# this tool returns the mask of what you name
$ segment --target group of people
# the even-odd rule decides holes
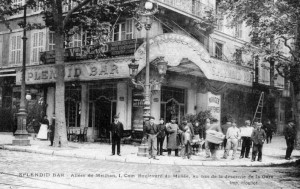
[[[267,122],[263,127],[261,122],[255,122],[252,126],[250,120],[246,120],[244,126],[238,127],[235,120],[227,121],[225,125],[220,126],[212,123],[211,119],[207,119],[204,126],[200,126],[198,121],[192,123],[185,119],[183,119],[182,124],[178,125],[176,122],[176,117],[172,117],[170,123],[164,123],[164,119],[159,119],[159,124],[155,124],[155,118],[151,116],[144,124],[144,135],[143,140],[148,142],[149,159],[154,158],[152,159],[158,160],[157,156],[163,156],[164,149],[166,148],[169,157],[174,150],[175,152],[175,156],[179,156],[179,153],[184,158],[190,159],[193,152],[197,156],[203,147],[205,150],[206,158],[211,158],[215,160],[217,159],[216,154],[217,150],[223,147],[224,151],[223,159],[227,159],[229,155],[229,152],[232,148],[232,160],[236,159],[236,153],[240,142],[242,147],[239,159],[246,158],[251,159],[251,161],[262,161],[262,151],[265,141],[270,144],[275,130],[272,126],[269,120]],[[118,121],[118,116],[115,116],[111,127],[112,135],[112,155],[115,155],[115,147],[117,144],[117,154],[120,155],[120,143],[122,136],[123,128],[123,124]],[[285,159],[290,160],[293,149],[295,138],[295,124],[293,120],[290,120],[284,130],[284,135],[287,143],[287,147]],[[224,139],[221,145],[208,141],[206,137],[206,132],[210,130],[224,134]],[[252,146],[252,157],[250,157],[250,150]],[[163,146],[166,141],[166,147]]]

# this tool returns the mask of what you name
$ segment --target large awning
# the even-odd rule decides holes
[[[244,67],[232,64],[210,58],[210,54],[208,52],[201,43],[185,35],[178,34],[172,33],[168,33],[157,36],[149,40],[150,45],[149,56],[149,62],[155,61],[159,57],[164,57],[164,60],[168,62],[168,70],[185,74],[192,75],[200,77],[204,77],[208,79],[244,85],[248,86],[252,86],[252,80],[251,69]],[[139,47],[135,53],[135,58],[140,66],[139,67],[139,72],[145,67],[146,61],[146,44],[144,43]]]

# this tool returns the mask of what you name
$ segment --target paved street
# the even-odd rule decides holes
[[[153,164],[155,165],[136,164],[95,160],[81,159],[69,157],[62,157],[11,151],[4,150],[0,150],[0,188],[7,188],[11,189],[24,188],[47,188],[68,189],[72,188],[85,189],[89,188],[93,189],[102,188],[190,188],[286,188],[296,188],[300,183],[300,170],[293,167],[217,167],[195,166],[161,165]]]

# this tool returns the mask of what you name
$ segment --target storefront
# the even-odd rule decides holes
[[[220,122],[223,108],[222,85],[229,83],[241,86],[252,87],[252,79],[250,69],[228,63],[212,60],[208,52],[199,42],[185,35],[173,34],[164,34],[155,37],[150,40],[150,80],[159,80],[156,66],[157,60],[163,57],[168,63],[167,75],[166,75],[160,91],[153,91],[151,94],[151,115],[155,117],[157,121],[162,117],[168,122],[173,114],[176,116],[179,123],[185,114],[195,114],[201,111],[210,110],[215,118]],[[82,59],[78,50],[77,58],[65,63],[65,100],[67,129],[76,129],[88,127],[88,140],[92,141],[101,138],[109,138],[109,126],[112,121],[115,114],[119,115],[121,121],[124,125],[125,130],[142,130],[143,116],[143,91],[139,88],[134,88],[130,80],[128,65],[134,57],[139,65],[139,73],[135,78],[142,82],[145,76],[145,44],[142,44],[135,52],[126,56],[100,59]],[[29,66],[26,71],[26,85],[46,86],[46,98],[48,119],[52,119],[53,115],[59,113],[54,111],[55,93],[55,89],[54,85],[56,76],[56,72],[53,64]],[[21,73],[19,69],[16,80],[19,85]],[[213,84],[213,81],[220,81],[221,86]]]

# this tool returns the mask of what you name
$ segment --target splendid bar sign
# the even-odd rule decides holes
[[[101,58],[109,57],[113,57],[127,55],[133,55],[136,49],[143,43],[143,39],[139,38],[141,39],[136,39],[120,41],[104,43],[104,44],[100,46],[88,45],[90,46],[85,46],[70,48],[66,48],[65,50],[64,57],[64,61],[66,62],[70,61],[83,60]],[[44,51],[46,52],[41,52],[40,59],[44,64],[54,64],[55,62],[55,51]]]
[[[127,64],[123,62],[131,61],[129,60],[123,60],[118,63],[114,61],[98,62],[93,63],[71,64],[65,64],[65,76],[64,81],[75,81],[77,80],[82,81],[86,81],[104,79],[124,78],[129,77],[129,72]],[[46,66],[26,67],[26,75],[25,79],[27,84],[32,84],[51,83],[55,82],[57,77],[56,70],[54,65],[50,65]],[[16,80],[19,86],[21,82],[21,70],[18,70]]]

